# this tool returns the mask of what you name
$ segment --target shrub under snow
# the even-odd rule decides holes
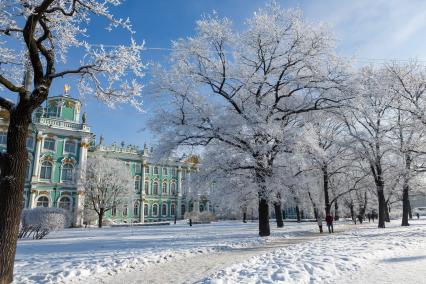
[[[46,236],[49,232],[69,227],[71,226],[71,221],[72,217],[69,211],[59,208],[49,208],[40,207],[32,209],[24,209],[22,213],[21,222],[21,227],[19,235],[19,238],[26,238],[41,239]]]

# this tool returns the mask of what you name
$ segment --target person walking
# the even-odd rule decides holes
[[[331,215],[327,215],[326,218],[326,222],[328,229],[329,233],[334,233],[333,226],[333,217]]]

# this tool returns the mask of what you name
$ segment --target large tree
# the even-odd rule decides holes
[[[286,142],[295,127],[295,121],[301,114],[334,106],[338,99],[332,94],[345,78],[344,65],[334,56],[334,44],[327,29],[320,25],[310,25],[304,21],[300,11],[284,10],[274,3],[255,13],[246,23],[246,29],[242,32],[234,31],[228,19],[222,19],[215,15],[203,19],[197,22],[197,33],[192,37],[178,40],[173,43],[173,49],[169,68],[157,76],[159,92],[169,94],[171,98],[172,107],[164,108],[153,125],[162,135],[163,149],[172,148],[181,145],[207,145],[214,142],[223,148],[233,148],[240,153],[245,166],[253,170],[254,182],[257,187],[259,219],[259,236],[266,236],[270,235],[269,218],[269,206],[271,190],[267,188],[267,180],[273,173],[274,162],[278,154],[288,150]]]
[[[98,227],[102,227],[103,217],[106,212],[115,208],[128,204],[133,197],[133,192],[134,186],[133,179],[130,173],[130,169],[123,162],[118,160],[105,158],[101,156],[96,156],[89,159],[87,165],[85,173],[85,179],[84,183],[85,187],[85,199],[86,207],[96,212],[98,219]]]
[[[130,81],[126,80],[129,73],[142,78],[144,65],[140,62],[140,53],[143,47],[132,40],[129,46],[108,47],[96,45],[92,45],[88,42],[90,38],[90,20],[94,17],[105,17],[110,23],[109,28],[120,27],[132,32],[129,20],[115,19],[109,10],[111,6],[119,5],[121,0],[1,0],[0,5],[0,83],[4,96],[0,96],[0,108],[7,113],[9,120],[7,139],[7,151],[0,154],[0,283],[10,283],[13,279],[13,266],[16,249],[27,159],[26,140],[33,111],[44,102],[55,79],[70,75],[77,75],[80,93],[93,94],[110,105],[119,102],[125,102],[140,107],[139,99],[142,86],[135,80]],[[67,64],[68,50],[75,50],[71,62]]]

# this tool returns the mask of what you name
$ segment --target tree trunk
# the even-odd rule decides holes
[[[412,209],[410,199],[408,199],[409,213],[409,219],[411,220],[413,218],[412,213]]]
[[[284,227],[282,211],[281,206],[281,201],[279,201],[274,203],[274,208],[276,217],[277,227],[280,228]]]
[[[354,212],[354,208],[353,204],[350,204],[349,208],[350,207],[351,220],[352,219],[354,223],[355,225],[356,223],[356,218]]]
[[[259,236],[264,237],[264,236],[268,236],[270,235],[269,216],[269,208],[267,200],[264,197],[260,196],[259,199]]]
[[[390,222],[390,205],[388,203],[389,201],[386,202],[385,211],[385,222]]]
[[[408,222],[410,207],[409,196],[408,191],[409,193],[409,185],[405,183],[403,187],[403,209],[402,222],[402,226],[409,226],[409,222]]]
[[[337,199],[336,199],[334,204],[335,208],[335,213],[334,220],[337,221],[339,220],[340,216],[339,217],[338,208],[339,210]]]
[[[247,215],[246,211],[243,211],[243,223],[247,223]]]
[[[0,179],[0,284],[12,283],[13,279],[14,259],[15,259],[17,239],[18,235],[23,198],[24,186],[28,156],[26,145],[26,140],[31,119],[30,111],[21,105],[19,105],[10,112],[10,119],[7,137],[7,152],[0,155],[1,174]]]
[[[378,185],[377,188],[378,204],[379,206],[378,211],[378,228],[385,228],[385,217],[387,209],[385,198],[384,194],[383,185]]]
[[[324,199],[326,216],[331,215],[331,208],[329,196],[329,185],[328,187],[329,180],[328,173],[328,169],[326,165],[325,164],[322,168],[323,176],[323,183]]]
[[[102,228],[103,219],[104,213],[104,208],[100,208],[98,215],[98,228]]]
[[[301,217],[299,207],[300,206],[296,205],[296,210],[297,222],[300,223],[301,221]]]

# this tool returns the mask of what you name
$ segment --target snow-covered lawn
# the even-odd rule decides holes
[[[244,223],[236,221],[227,221],[189,227],[186,223],[182,222],[176,225],[164,226],[105,228],[69,229],[49,234],[44,240],[23,240],[18,242],[15,270],[15,282],[20,283],[58,283],[97,278],[116,273],[138,269],[147,265],[165,262],[169,260],[181,258],[238,247],[251,246],[278,238],[295,236],[315,230],[315,225],[311,223],[298,224],[294,223],[287,224],[283,230],[274,229],[271,237],[267,239],[258,238],[257,223]]]
[[[426,220],[413,221],[410,227],[399,227],[400,221],[394,221],[385,229],[378,229],[372,223],[340,234],[331,235],[308,242],[286,247],[273,252],[254,257],[240,264],[236,264],[215,273],[201,281],[205,283],[405,283],[426,283]]]
[[[89,283],[137,283],[149,274],[162,273],[171,275],[177,284],[182,278],[189,282],[198,281],[205,283],[259,283],[263,282],[294,283],[368,283],[370,278],[376,280],[370,283],[382,283],[384,275],[389,279],[394,279],[391,273],[396,273],[401,280],[405,277],[397,269],[426,267],[426,226],[426,219],[418,221],[413,219],[412,226],[405,228],[399,227],[399,221],[393,221],[389,228],[382,230],[375,228],[376,224],[368,224],[361,226],[338,224],[335,229],[343,232],[333,235],[324,234],[320,236],[314,223],[286,223],[284,229],[276,229],[275,224],[271,223],[273,234],[269,238],[257,238],[257,224],[234,221],[221,222],[190,227],[184,223],[175,225],[150,227],[87,229],[70,229],[50,234],[45,240],[25,240],[18,243],[15,279],[16,283],[68,283],[72,282]],[[418,273],[407,279],[426,279],[424,269],[419,269]],[[190,274],[187,267],[191,265],[194,271],[200,268],[201,272],[189,279],[185,277]],[[211,265],[216,261],[221,261],[219,265]],[[157,279],[170,279],[165,275]],[[380,273],[389,269],[388,274]]]

